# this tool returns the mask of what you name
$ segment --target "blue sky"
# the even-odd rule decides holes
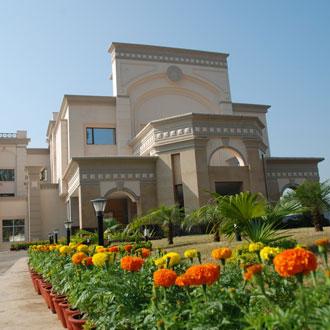
[[[139,43],[225,52],[229,53],[229,69],[232,97],[233,101],[267,104],[271,105],[268,118],[271,152],[273,156],[321,156],[327,158],[319,167],[322,180],[330,178],[330,113],[330,1],[278,0],[274,1],[174,0],[159,1],[153,0],[100,1],[74,0],[0,0],[0,109],[1,113],[0,132],[14,132],[18,129],[26,129],[31,140],[31,147],[46,147],[45,138],[48,121],[52,112],[58,111],[64,94],[112,95],[112,87],[109,79],[111,68],[108,47],[113,41]]]

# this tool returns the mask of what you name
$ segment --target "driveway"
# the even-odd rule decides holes
[[[0,252],[0,275],[4,273],[19,259],[23,257],[27,256],[27,251],[22,250],[20,251],[8,251]]]

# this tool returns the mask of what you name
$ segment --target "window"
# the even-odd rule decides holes
[[[25,239],[25,230],[24,219],[12,219],[8,220],[3,220],[2,225],[3,238],[3,242],[9,242],[24,241]]]
[[[215,182],[215,192],[221,195],[234,195],[240,193],[242,190],[242,182]]]
[[[116,144],[116,135],[115,128],[95,128],[87,127],[86,130],[86,140],[87,144],[99,144],[104,145],[108,144],[112,145]]]
[[[14,169],[0,169],[0,181],[15,181],[15,174]]]
[[[13,193],[0,193],[0,197],[13,197],[16,195]]]
[[[178,185],[174,185],[174,198],[176,205],[177,205],[181,208],[185,207],[184,206],[184,201],[183,188],[182,184],[176,184]]]

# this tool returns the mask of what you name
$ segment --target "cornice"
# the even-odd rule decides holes
[[[138,44],[120,43],[115,42],[110,45],[109,51],[112,55],[112,60],[119,59],[125,59],[155,62],[172,63],[193,65],[224,68],[227,68],[227,58],[229,55],[225,53],[212,52],[196,50],[147,45]]]
[[[27,154],[44,154],[48,155],[50,152],[51,151],[47,148],[27,148]]]
[[[269,108],[272,106],[268,105],[256,104],[238,103],[232,103],[232,108],[234,112],[239,112],[258,113],[267,113]]]
[[[324,159],[325,158],[317,157],[267,157],[265,159],[268,165],[275,164],[296,164],[307,163],[318,164],[318,163],[323,161]]]

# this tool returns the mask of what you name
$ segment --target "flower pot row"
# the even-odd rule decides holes
[[[44,280],[41,275],[37,273],[30,269],[30,273],[33,285],[35,290],[38,294],[42,296],[45,301],[48,308],[52,313],[56,314],[61,323],[63,327],[69,330],[78,330],[83,329],[83,325],[85,324],[86,320],[82,319],[83,315],[78,309],[72,309],[69,304],[65,295],[58,295],[56,292],[52,291],[52,285]]]

